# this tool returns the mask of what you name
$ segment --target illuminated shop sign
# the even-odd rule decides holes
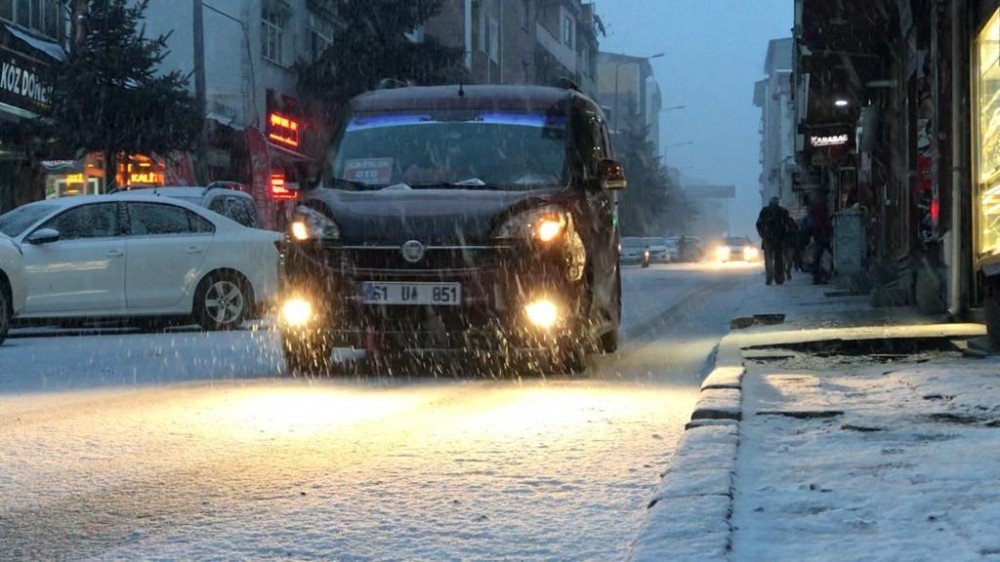
[[[269,190],[271,198],[275,200],[292,200],[297,198],[297,192],[288,188],[285,178],[283,174],[272,174],[270,178],[270,190]]]
[[[267,128],[267,135],[269,140],[281,145],[294,148],[299,146],[299,138],[300,122],[294,119],[277,113],[270,113],[268,117]]]
[[[11,52],[6,52],[0,58],[0,102],[25,110],[37,113],[46,113],[50,108],[50,100],[51,88],[41,77],[42,66],[26,58]]]
[[[78,184],[82,184],[86,181],[83,173],[75,173],[73,174],[68,174],[65,179],[65,183],[68,185]]]
[[[142,171],[140,172],[130,172],[128,178],[129,178],[128,185],[155,185],[159,186],[164,184],[164,176],[163,172],[147,171]]]
[[[849,135],[845,133],[845,134],[830,135],[824,136],[810,136],[810,145],[815,148],[838,146],[842,146],[849,143]]]

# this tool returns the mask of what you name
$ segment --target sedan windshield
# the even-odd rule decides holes
[[[37,204],[31,204],[20,207],[0,216],[0,232],[12,238],[20,235],[28,228],[42,218],[55,210],[58,205],[39,203]]]
[[[752,245],[751,241],[747,238],[743,237],[730,237],[726,239],[726,245],[735,247],[742,246],[747,246]]]
[[[330,171],[327,178],[328,187],[343,189],[378,189],[391,186],[419,188],[424,187],[489,188],[524,190],[563,184],[566,172],[566,125],[563,116],[538,114],[447,111],[436,115],[418,114],[368,114],[355,116],[330,154]]]

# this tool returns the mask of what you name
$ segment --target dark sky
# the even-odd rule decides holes
[[[662,146],[694,140],[694,145],[665,149],[667,164],[683,169],[682,173],[716,183],[735,184],[739,193],[732,207],[733,230],[749,234],[760,205],[758,178],[760,173],[758,133],[760,110],[752,105],[753,84],[763,76],[763,64],[769,39],[792,36],[793,0],[597,0],[598,12],[607,27],[608,37],[602,39],[601,50],[643,56],[664,52],[667,56],[653,61],[655,75],[663,91],[664,107],[687,105],[686,109],[666,112],[661,116]]]

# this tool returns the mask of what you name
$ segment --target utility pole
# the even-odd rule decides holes
[[[195,90],[196,103],[202,119],[207,115],[207,103],[204,40],[204,14],[202,0],[193,0],[193,59]],[[205,149],[205,126],[198,136],[196,153],[194,159],[195,183],[207,184]]]

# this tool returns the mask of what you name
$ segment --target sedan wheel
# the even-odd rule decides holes
[[[7,298],[3,291],[0,291],[0,345],[4,342],[7,337],[9,329],[11,316],[11,305],[7,302]]]
[[[219,330],[234,329],[241,326],[246,316],[249,306],[249,302],[244,285],[240,281],[227,276],[216,276],[206,282],[203,290],[199,292],[197,321],[205,330]]]

